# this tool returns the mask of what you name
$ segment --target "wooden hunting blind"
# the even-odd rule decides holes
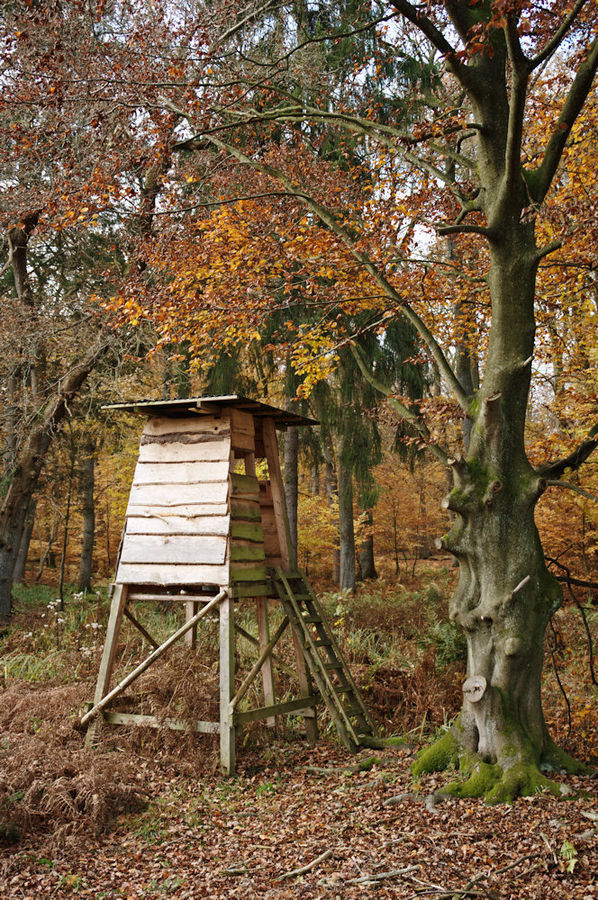
[[[235,395],[170,401],[150,401],[114,404],[105,408],[147,415],[127,510],[104,647],[94,701],[80,721],[88,726],[89,743],[101,718],[113,724],[158,724],[156,717],[109,710],[110,703],[176,641],[183,637],[193,647],[198,622],[211,612],[219,618],[220,687],[219,692],[219,722],[165,721],[170,727],[219,734],[221,765],[226,774],[235,772],[235,729],[244,723],[265,718],[272,725],[279,714],[302,714],[309,741],[317,738],[316,705],[325,703],[347,748],[354,751],[364,735],[374,735],[374,726],[314,593],[305,576],[298,571],[291,546],[275,429],[318,423],[296,414]],[[155,600],[184,603],[186,622],[160,646],[131,612],[136,603]],[[123,616],[139,629],[155,650],[111,690],[110,684]],[[289,668],[273,651],[289,624],[292,632],[299,697],[276,703],[273,664]],[[255,646],[257,657],[248,673],[235,673],[235,633]],[[264,705],[256,709],[240,709],[241,700],[261,672]],[[234,608],[249,603],[255,610],[257,637],[240,626]],[[282,604],[283,619],[271,636],[268,611],[274,603]],[[267,461],[268,480],[258,481],[255,463],[261,458]]]

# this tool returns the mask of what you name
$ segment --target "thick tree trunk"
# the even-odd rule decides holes
[[[82,501],[83,521],[83,529],[78,581],[78,590],[83,591],[91,591],[91,581],[95,528],[95,504],[94,497],[95,475],[96,447],[94,441],[89,441],[85,447],[80,464],[80,484]]]
[[[291,543],[296,560],[297,558],[298,490],[298,457],[299,437],[297,427],[291,426],[286,430],[284,445],[284,475],[285,495],[289,524]]]
[[[339,586],[341,590],[347,589],[354,590],[355,586],[355,543],[353,513],[353,491],[352,476],[350,470],[339,459],[338,470],[339,525],[339,561],[340,565],[339,580]]]
[[[531,226],[518,225],[504,231],[501,246],[492,246],[490,281],[493,313],[487,362],[478,408],[472,411],[473,424],[468,456],[453,463],[453,488],[443,504],[455,513],[454,525],[440,543],[460,561],[460,579],[451,603],[450,616],[464,628],[468,645],[468,665],[462,710],[455,730],[440,741],[447,757],[454,753],[471,777],[467,782],[448,786],[447,791],[461,795],[485,793],[488,799],[495,802],[554,785],[539,773],[543,765],[559,768],[572,762],[556,748],[548,734],[541,705],[541,679],[544,635],[548,620],[561,604],[561,587],[547,569],[534,518],[535,504],[546,486],[527,460],[524,448],[524,431],[534,337],[533,308],[536,250]],[[424,771],[439,748],[436,744],[418,760],[415,771]]]

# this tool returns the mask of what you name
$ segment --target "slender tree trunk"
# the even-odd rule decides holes
[[[289,524],[291,542],[296,560],[297,558],[298,496],[298,456],[299,438],[297,426],[291,426],[286,430],[284,445],[284,475],[285,495]]]
[[[352,475],[349,469],[339,459],[338,468],[339,527],[339,560],[340,564],[339,581],[340,590],[348,589],[353,591],[355,587],[355,562],[355,544],[353,510],[353,492]]]
[[[72,500],[73,485],[75,470],[76,449],[71,433],[70,461],[68,477],[67,496],[63,527],[63,535],[58,590],[60,602],[60,609],[64,610],[64,584],[68,546],[68,541]]]
[[[29,505],[29,508],[26,515],[24,527],[20,542],[18,554],[15,563],[12,580],[14,584],[22,584],[24,580],[25,570],[33,531],[35,520],[36,501],[32,500]]]
[[[91,581],[95,528],[95,502],[94,498],[95,476],[96,448],[95,441],[91,440],[84,446],[83,454],[80,464],[80,480],[83,514],[83,529],[80,560],[78,582],[78,590],[83,591],[91,591]]]
[[[372,510],[365,511],[365,519],[368,530],[368,534],[365,539],[361,544],[358,553],[358,564],[360,580],[372,579],[376,579],[378,576],[375,565],[374,551],[373,522],[373,515]]]

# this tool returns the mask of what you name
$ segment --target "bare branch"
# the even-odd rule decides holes
[[[548,464],[542,466],[536,467],[536,472],[542,477],[546,479],[559,479],[567,469],[577,470],[589,457],[598,446],[598,423],[592,429],[588,438],[583,441],[574,451],[567,456]]]
[[[437,227],[437,232],[440,236],[444,236],[459,233],[470,233],[479,234],[487,238],[491,238],[493,233],[492,230],[484,226],[480,226],[472,224],[455,224],[440,226]]]
[[[256,8],[242,11],[242,17],[219,37],[218,41],[219,45],[224,43],[239,32],[249,23],[256,20],[259,16],[268,12],[280,5],[272,0],[268,0]]]
[[[421,10],[406,0],[391,0],[392,6],[409,21],[418,28],[430,42],[445,58],[448,66],[451,71],[464,87],[469,88],[470,84],[469,72],[466,66],[458,60],[455,49],[431,20],[422,14]]]
[[[531,70],[535,69],[550,57],[560,45],[569,30],[574,23],[582,9],[588,0],[577,0],[574,6],[552,38],[545,46],[530,62]]]
[[[517,24],[514,18],[510,17],[504,30],[508,54],[512,72],[507,135],[505,154],[505,171],[504,180],[501,191],[501,197],[505,198],[512,195],[514,186],[521,180],[521,150],[525,107],[528,81],[530,72],[529,62],[522,52],[517,31]]]
[[[528,188],[533,199],[536,203],[541,203],[548,191],[559,164],[565,146],[575,122],[592,87],[592,83],[598,67],[598,38],[595,38],[585,59],[580,65],[570,88],[556,126],[548,142],[542,163],[539,168],[527,173]]]
[[[558,479],[547,479],[545,483],[549,486],[561,487],[577,493],[593,502],[598,503],[598,496],[576,485],[569,482],[565,482]]]

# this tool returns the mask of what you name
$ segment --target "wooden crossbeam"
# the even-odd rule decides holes
[[[104,711],[103,716],[106,721],[111,724],[122,725],[137,725],[146,726],[155,728],[166,727],[173,730],[184,731],[189,730],[200,733],[207,733],[218,734],[220,730],[220,724],[216,722],[201,721],[189,722],[174,719],[167,717],[163,720],[158,720],[157,716],[127,713],[123,713],[114,711]]]
[[[298,698],[293,700],[251,710],[235,713],[234,719],[237,724],[242,724],[258,720],[265,719],[282,714],[289,714],[301,712],[305,716],[315,716],[314,707],[317,702],[321,702],[320,694],[316,693],[308,697]]]
[[[93,706],[81,719],[81,725],[85,725],[92,719],[119,694],[143,673],[148,667],[213,608],[221,603],[227,595],[227,591],[223,589],[196,614],[183,625],[129,674],[114,688]]]

